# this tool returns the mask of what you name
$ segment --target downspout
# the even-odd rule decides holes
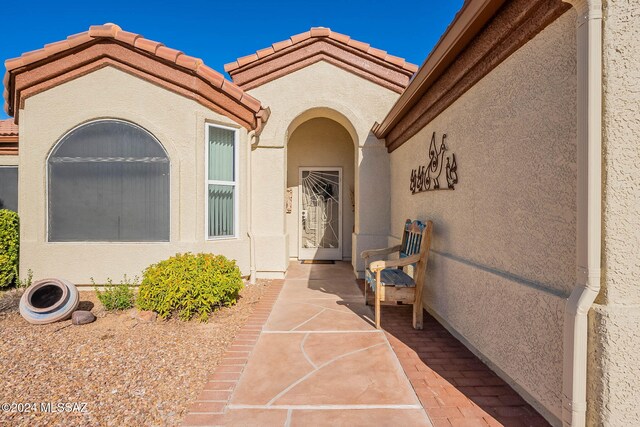
[[[563,0],[573,5],[577,12],[576,32],[577,46],[577,240],[577,283],[567,302],[564,319],[563,399],[562,420],[564,426],[582,427],[586,425],[588,313],[600,290],[601,274],[601,211],[602,93],[602,0]]]
[[[247,234],[250,244],[250,277],[249,284],[256,284],[255,243],[252,226],[253,185],[252,176],[252,148],[259,142],[259,136],[255,129],[248,133],[249,143],[247,146],[247,182],[249,198],[248,205],[248,213],[247,215],[248,219]]]

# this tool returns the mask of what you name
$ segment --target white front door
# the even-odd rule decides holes
[[[312,259],[319,260],[342,260],[342,167],[301,167],[299,171],[299,201],[300,220],[299,225],[299,259],[304,260]]]

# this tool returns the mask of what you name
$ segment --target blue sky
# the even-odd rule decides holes
[[[137,33],[193,56],[202,58],[207,65],[223,73],[224,64],[316,26],[325,26],[420,65],[425,59],[462,4],[464,0],[420,0],[412,2],[400,2],[367,0],[316,1],[219,1],[159,0],[121,0],[99,1],[13,0],[4,5],[3,35],[0,39],[0,59],[4,60],[18,56],[24,52],[40,48],[45,44],[61,40],[72,34],[85,31],[92,25],[113,22],[125,30]],[[1,111],[0,119],[8,117]]]

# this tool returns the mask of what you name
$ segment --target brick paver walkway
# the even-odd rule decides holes
[[[331,265],[304,265],[292,263],[284,281],[272,287],[258,304],[252,315],[235,339],[184,420],[184,426],[240,425],[245,426],[353,426],[358,425],[399,426],[538,426],[548,424],[510,388],[430,316],[425,316],[425,329],[417,332],[411,328],[411,307],[384,307],[382,319],[385,332],[374,329],[371,309],[365,305],[348,262]]]
[[[392,346],[430,418],[435,426],[505,426],[509,427],[532,426],[549,426],[546,420],[529,405],[508,385],[454,337],[430,315],[424,313],[424,330],[416,331],[411,327],[412,311],[411,306],[387,306],[382,308],[382,325]]]
[[[226,421],[224,413],[228,402],[245,366],[265,323],[270,315],[273,306],[283,286],[283,280],[272,282],[267,291],[256,305],[252,313],[225,353],[221,362],[208,378],[203,390],[195,401],[189,408],[189,412],[183,421],[183,426],[195,426],[224,425]],[[251,418],[247,416],[245,425],[259,425],[251,423]]]

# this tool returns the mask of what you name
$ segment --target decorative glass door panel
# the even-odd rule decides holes
[[[299,257],[302,261],[308,259],[327,260],[342,260],[342,254],[342,169],[337,167],[300,168],[300,207],[299,212],[300,218],[299,235],[300,240]]]

